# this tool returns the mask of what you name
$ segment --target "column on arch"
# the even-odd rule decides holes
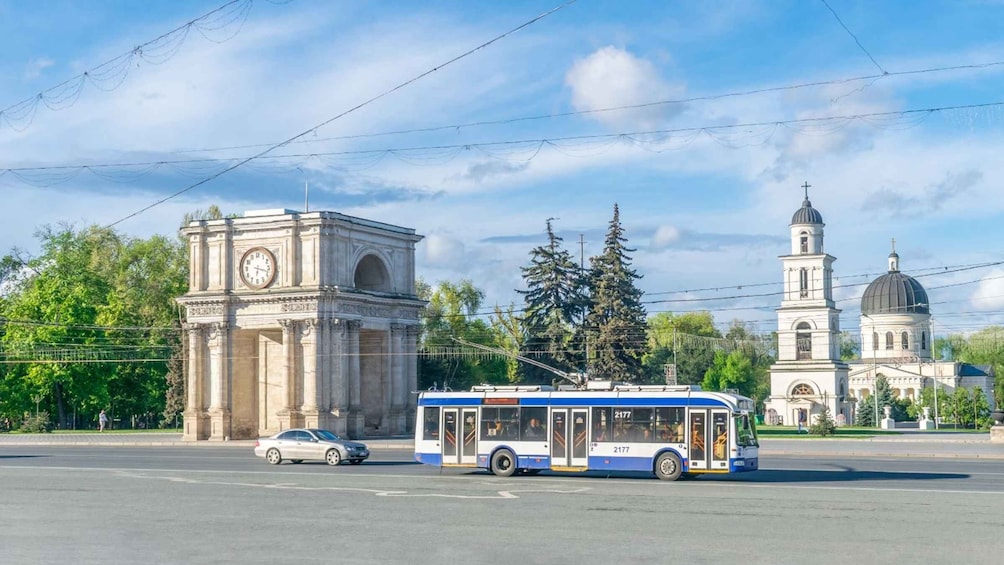
[[[360,320],[346,320],[346,326],[345,355],[347,360],[349,400],[349,410],[347,426],[347,433],[354,438],[363,437],[365,433],[364,428],[365,418],[361,403],[360,354],[360,343],[359,339],[361,324]]]
[[[399,434],[406,432],[405,419],[405,401],[403,392],[405,388],[404,337],[405,325],[393,322],[390,326],[390,336],[388,347],[390,360],[388,374],[387,386],[385,390],[385,408],[389,406],[389,411],[385,412],[389,417],[390,423],[390,433]]]
[[[230,361],[232,352],[231,341],[231,326],[227,321],[211,323],[207,343],[209,352],[210,402],[209,412],[211,440],[223,440],[230,438],[231,410],[230,399],[231,387]]]
[[[280,429],[288,429],[299,425],[299,416],[297,408],[297,340],[299,332],[298,328],[299,324],[296,320],[286,319],[277,320],[282,327],[282,341],[284,385],[284,405],[279,409],[278,414]]]
[[[405,338],[405,387],[403,392],[405,396],[406,418],[408,431],[413,431],[415,428],[415,422],[417,407],[417,393],[418,389],[417,374],[417,352],[418,344],[419,326],[415,325],[410,325],[406,327]]]
[[[318,337],[319,325],[317,319],[307,319],[301,321],[299,325],[299,349],[302,366],[303,398],[300,410],[304,420],[303,426],[313,428],[319,427],[318,388]]]
[[[184,413],[184,431],[183,436],[185,440],[195,440],[206,439],[205,426],[205,392],[206,382],[204,361],[207,357],[205,350],[205,328],[203,324],[193,323],[186,323],[182,328],[187,332],[188,346],[188,365],[185,377],[186,391],[186,407]]]
[[[349,390],[347,344],[347,325],[345,321],[337,318],[324,320],[325,332],[323,354],[325,358],[322,382],[324,383],[322,398],[326,398],[329,422],[327,427],[338,434],[348,434],[347,426],[349,409]]]

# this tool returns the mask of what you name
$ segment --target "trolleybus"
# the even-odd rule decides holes
[[[758,469],[758,443],[752,423],[754,404],[751,399],[737,394],[702,391],[696,386],[640,386],[588,380],[582,387],[520,386],[478,386],[467,392],[426,391],[419,394],[415,443],[415,460],[428,465],[483,468],[505,478],[518,472],[532,474],[542,471],[647,471],[666,481],[701,473],[736,473]]]

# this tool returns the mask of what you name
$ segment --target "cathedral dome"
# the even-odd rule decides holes
[[[890,256],[890,268],[889,272],[879,277],[869,284],[864,293],[861,300],[861,311],[864,315],[887,314],[929,314],[929,300],[926,292],[922,285],[914,278],[898,271],[898,256],[894,251]]]
[[[823,225],[823,220],[819,211],[813,208],[807,196],[803,202],[802,207],[795,212],[792,218],[791,225],[806,224],[816,224]]]

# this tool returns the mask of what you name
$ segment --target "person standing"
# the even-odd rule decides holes
[[[109,420],[107,415],[105,411],[101,409],[99,416],[99,432],[103,432],[107,425]]]

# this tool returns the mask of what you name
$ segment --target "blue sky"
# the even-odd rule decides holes
[[[1004,323],[1004,269],[1000,266],[931,275],[935,268],[1002,261],[1004,106],[861,119],[720,128],[730,126],[1004,102],[1001,66],[896,76],[903,71],[1004,62],[1004,3],[991,1],[916,2],[827,0],[874,60],[864,53],[821,0],[627,2],[580,0],[533,25],[375,102],[274,153],[290,157],[253,162],[116,226],[130,235],[173,234],[184,213],[216,204],[229,213],[262,208],[303,209],[303,181],[310,181],[310,208],[332,210],[414,228],[426,237],[418,249],[418,272],[427,281],[471,279],[487,293],[487,306],[514,301],[531,248],[543,242],[548,217],[577,257],[582,233],[587,257],[598,253],[616,201],[648,301],[649,312],[710,309],[721,324],[740,318],[765,331],[775,329],[778,297],[779,289],[791,215],[801,205],[803,181],[826,223],[826,250],[834,256],[842,327],[855,330],[862,284],[884,271],[891,238],[896,237],[902,270],[920,277],[931,297],[937,332],[970,331],[989,323]],[[246,18],[146,53],[163,61],[132,60],[124,80],[114,71],[57,111],[40,105],[30,123],[10,110],[0,122],[0,169],[240,158],[273,144],[298,134],[559,4],[555,1],[492,2],[255,2],[236,3],[231,10],[249,8]],[[0,1],[0,108],[8,108],[221,6],[225,1]],[[110,224],[222,168],[226,161],[157,167],[99,168],[101,177],[85,171],[64,182],[39,187],[52,171],[0,174],[6,202],[0,247],[33,249],[35,227],[60,222]],[[724,97],[719,95],[884,74],[882,78]],[[486,122],[501,123],[376,136],[372,134]],[[596,110],[669,100],[689,101],[618,111]],[[573,136],[609,136],[556,142]]]

